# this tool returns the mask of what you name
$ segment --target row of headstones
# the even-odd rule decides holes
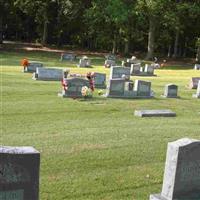
[[[132,59],[127,59],[127,61],[126,62],[122,61],[122,66],[125,67],[130,67],[131,69],[131,75],[146,76],[154,76],[154,72],[155,64],[146,64],[145,67],[142,67],[141,62],[142,61],[140,61],[134,57],[130,58]],[[117,66],[116,61],[116,56],[112,55],[107,55],[106,58],[104,65],[107,68]],[[91,65],[91,61],[87,56],[83,56],[80,60],[78,65],[76,66],[81,67],[90,67]],[[61,61],[66,60],[72,61],[76,59],[76,55],[72,54],[61,54]]]
[[[151,87],[151,83],[147,81],[136,80],[134,85],[130,78],[131,73],[130,68],[122,67],[111,67],[110,74],[110,79],[108,85],[106,96],[109,97],[122,97],[127,98],[126,97],[130,98],[139,97],[152,97]],[[68,76],[69,70],[65,70],[52,68],[44,68],[42,63],[31,61],[25,70],[25,72],[33,72],[33,79],[38,80],[50,80],[59,81]],[[106,88],[106,74],[100,73],[95,73],[95,77],[94,80],[96,88]],[[71,85],[73,90],[77,91],[81,91],[80,87],[84,84],[89,85],[86,79],[80,80],[77,78],[72,78],[68,80],[70,85]],[[164,96],[169,97],[177,97],[177,86],[173,85],[167,85],[165,91]],[[193,88],[197,88],[198,82],[200,78],[194,77],[191,82],[190,87]],[[199,98],[199,86],[196,92],[198,93],[193,96]],[[125,76],[125,79],[122,77]]]
[[[154,194],[150,195],[150,200],[200,200],[200,140],[196,140],[185,138],[172,142],[168,143],[168,147],[167,151],[165,169],[164,174],[163,185],[161,194]],[[40,161],[40,152],[32,147],[12,147],[0,146],[0,197],[1,200],[39,200],[39,183]]]
[[[130,68],[122,67],[111,67],[108,88],[107,86],[107,91],[106,96],[109,97],[115,97],[134,98],[141,97],[148,98],[153,97],[153,91],[151,91],[151,82],[147,81],[140,80],[136,80],[134,84],[130,79]],[[164,93],[163,97],[172,98],[178,98],[178,86],[173,84],[167,84],[165,87]],[[200,77],[193,77],[190,82],[190,88],[192,89],[196,89],[197,87],[197,93],[192,96],[199,98],[200,94],[198,83],[200,81]]]
[[[67,78],[69,73],[69,76],[72,76],[71,80],[72,79],[73,79],[74,74],[70,75],[69,72],[69,70],[68,69],[62,70],[63,69],[49,68],[43,67],[43,64],[39,62],[31,61],[27,67],[24,72],[28,72],[33,73],[33,78],[34,80],[55,81],[60,81],[64,78]],[[97,88],[106,88],[106,74],[102,73],[99,73],[95,72],[94,80],[96,89]]]

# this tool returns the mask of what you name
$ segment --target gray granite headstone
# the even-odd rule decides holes
[[[195,64],[194,69],[196,70],[200,70],[200,64]]]
[[[106,88],[106,74],[102,73],[99,73],[95,72],[94,76],[94,80],[95,88],[102,88],[102,89]]]
[[[90,86],[89,81],[87,79],[81,78],[67,78],[66,81],[68,86],[67,87],[67,91],[63,90],[62,93],[59,93],[58,96],[65,97],[71,97],[75,98],[78,97],[82,97],[82,95],[81,91],[83,86],[87,86],[89,88]]]
[[[116,55],[112,54],[109,54],[104,57],[108,60],[114,60],[115,62],[116,58]]]
[[[39,67],[41,68],[37,68],[35,73],[33,75],[33,79],[36,80],[52,81],[61,81],[64,76],[64,73],[62,69],[48,68],[43,68]]]
[[[131,75],[136,75],[140,74],[141,64],[142,63],[138,63],[136,64],[131,64]]]
[[[194,98],[200,98],[200,82],[199,80],[197,90],[196,94],[193,95]]]
[[[147,81],[139,80],[137,80],[135,81],[134,90],[137,91],[137,96],[142,97],[151,97],[151,82]]]
[[[16,147],[0,146],[0,200],[39,200],[39,178],[40,158],[40,154],[37,150],[32,147]]]
[[[130,68],[125,67],[115,66],[116,67],[111,67],[110,72],[110,79],[116,79],[123,78],[124,75],[128,81],[129,78],[130,80]]]
[[[105,60],[104,66],[107,68],[110,68],[112,66],[116,66],[116,64],[115,60]]]
[[[36,69],[39,68],[43,67],[43,63],[36,61],[29,61],[29,62],[28,66],[24,69],[24,72],[30,72],[31,73],[36,72]]]
[[[150,200],[200,200],[200,140],[196,140],[185,138],[173,142],[168,143],[168,148],[167,152],[165,168],[163,184],[162,190],[161,194],[150,195]]]
[[[177,98],[178,96],[177,97],[178,93],[178,86],[174,84],[167,84],[165,87],[164,93],[163,97],[170,98]]]
[[[61,55],[61,59],[59,60],[64,61],[74,61],[76,59],[76,55],[67,53],[62,53]]]
[[[144,72],[148,74],[149,75],[154,75],[154,66],[150,65],[151,64],[146,64],[145,67]]]
[[[189,88],[192,89],[197,89],[198,83],[200,79],[200,77],[192,77],[189,84]]]
[[[91,60],[89,59],[82,59],[84,58],[80,59],[79,64],[76,66],[81,67],[90,67],[91,65]]]
[[[119,79],[111,79],[109,82],[108,91],[109,89],[109,95],[112,96],[124,96],[124,90],[125,84],[125,80]]]

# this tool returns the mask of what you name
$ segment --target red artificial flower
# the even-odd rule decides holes
[[[24,59],[21,61],[21,65],[25,67],[27,67],[29,63],[28,59]]]

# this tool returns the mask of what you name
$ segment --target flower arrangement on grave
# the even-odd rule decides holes
[[[81,93],[84,98],[91,98],[93,94],[92,90],[86,86],[83,86],[81,90]]]
[[[28,59],[24,58],[26,59],[21,60],[21,64],[24,68],[25,69],[29,64],[29,63]]]
[[[61,84],[63,88],[64,91],[67,91],[68,87],[68,84],[66,78],[63,78],[61,82]]]
[[[94,76],[95,76],[94,72],[88,72],[86,76],[89,81],[90,87],[90,88],[92,91],[93,93],[94,89]]]

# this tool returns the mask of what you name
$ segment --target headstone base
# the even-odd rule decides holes
[[[148,200],[169,200],[165,198],[166,197],[161,196],[161,194],[152,194],[151,196],[150,194],[150,199]],[[172,200],[199,200],[200,197],[198,195],[195,197],[183,197],[176,199],[178,198]]]
[[[69,95],[63,94],[61,91],[59,94],[58,92],[58,97],[69,98],[85,98],[81,95],[76,95],[78,94],[74,95]]]
[[[193,94],[193,98],[200,98],[200,96],[196,94]]]
[[[150,74],[143,72],[139,72],[141,73],[132,73],[131,76],[151,76],[149,77],[154,76],[158,76],[155,74]]]
[[[171,96],[161,95],[161,97],[166,98],[180,98],[180,96],[174,96],[176,97]]]
[[[102,95],[105,97],[110,98],[114,98],[129,99],[150,99],[155,97],[153,96],[122,96],[110,95],[104,94],[106,95]]]
[[[162,194],[153,194],[151,195],[150,196],[150,200],[168,200],[160,195]]]

